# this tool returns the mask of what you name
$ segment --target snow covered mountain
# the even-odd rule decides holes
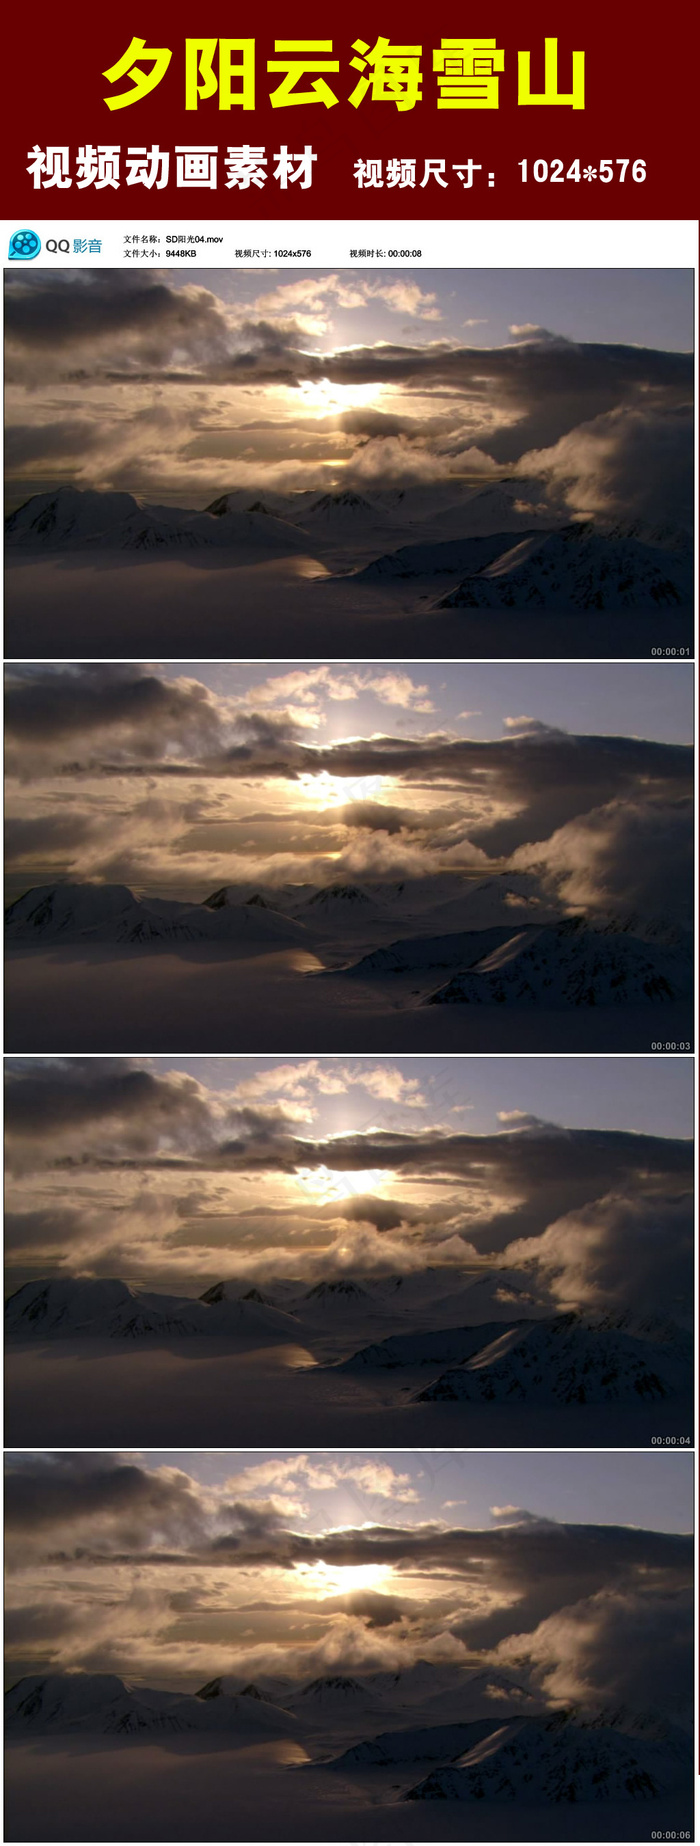
[[[290,1708],[296,1712],[333,1720],[361,1712],[365,1714],[373,1702],[365,1683],[351,1676],[337,1674],[319,1677],[306,1685],[289,1701]]]
[[[301,914],[316,919],[343,922],[358,915],[364,920],[377,912],[378,907],[376,898],[365,889],[359,886],[350,884],[336,884],[316,890],[304,901]]]
[[[36,495],[13,513],[6,522],[6,545],[27,550],[66,551],[99,550],[169,554],[178,555],[213,550],[276,556],[289,555],[306,549],[303,536],[292,523],[279,518],[262,507],[231,511],[216,502],[205,512],[141,503],[129,494],[61,487],[57,492]]]
[[[72,938],[84,931],[92,932],[106,924],[115,929],[119,928],[123,920],[131,917],[137,901],[128,886],[79,883],[33,887],[8,907],[5,914],[6,928],[10,936],[28,939],[47,936]]]
[[[301,509],[299,522],[306,530],[313,533],[318,528],[349,535],[368,524],[379,524],[381,518],[380,509],[364,496],[351,490],[346,490],[336,493],[326,492]]]
[[[139,1295],[135,1289],[118,1279],[82,1280],[78,1278],[25,1283],[5,1304],[5,1331],[8,1338],[66,1338],[98,1332],[112,1338],[127,1337],[133,1328],[134,1336],[157,1329],[180,1334],[196,1331],[203,1318],[197,1303],[185,1298]]]
[[[237,1682],[232,1681],[226,1676],[217,1676],[197,1690],[195,1696],[201,1700],[210,1700],[230,1695],[250,1698],[270,1704],[274,1702],[267,1693],[262,1691],[253,1681],[241,1687]]]
[[[161,1337],[178,1339],[200,1335],[234,1341],[259,1338],[262,1344],[273,1340],[296,1340],[299,1336],[299,1324],[290,1313],[247,1297],[228,1295],[224,1284],[216,1285],[198,1300],[138,1291],[120,1280],[85,1280],[68,1278],[25,1283],[5,1304],[5,1333],[7,1340],[88,1338],[126,1341]]]
[[[519,923],[530,926],[557,923],[561,911],[551,896],[543,893],[539,879],[531,874],[499,874],[481,883],[469,882],[445,901],[436,903],[430,914],[431,926],[435,931],[446,932],[503,926],[512,931]]]
[[[562,1802],[653,1801],[681,1787],[691,1773],[692,1733],[654,1713],[636,1714],[613,1708],[592,1714],[574,1710],[536,1711],[525,1693],[526,1712],[516,1715],[522,1689],[503,1675],[478,1674],[461,1674],[482,1709],[463,1718],[458,1691],[454,1715],[429,1716],[430,1697],[437,1683],[458,1673],[454,1665],[418,1661],[406,1673],[378,1673],[360,1678],[339,1674],[321,1677],[300,1688],[285,1680],[270,1692],[252,1682],[244,1686],[221,1675],[207,1682],[195,1693],[172,1692],[135,1684],[114,1675],[78,1671],[24,1676],[4,1695],[7,1741],[92,1738],[162,1742],[197,1735],[249,1746],[276,1739],[303,1738],[317,1768],[360,1779],[397,1773],[400,1801],[459,1800],[538,1805]],[[363,1736],[362,1729],[385,1708],[398,1711],[402,1702],[402,1682],[415,1679],[412,1721]]]
[[[679,1732],[663,1741],[633,1737],[617,1729],[562,1710],[548,1718],[515,1720],[475,1745],[453,1766],[437,1769],[403,1796],[409,1801],[452,1800],[539,1804],[563,1802],[644,1801],[658,1799],[690,1772],[690,1751]]]
[[[416,1401],[526,1402],[531,1404],[637,1402],[658,1402],[692,1389],[692,1360],[689,1347],[684,1361],[676,1345],[646,1340],[600,1322],[596,1324],[575,1313],[563,1313],[548,1320],[517,1324],[506,1331],[499,1327],[495,1337],[470,1356],[456,1369],[448,1370],[418,1394]]]
[[[464,1364],[503,1334],[503,1322],[487,1323],[477,1326],[470,1325],[426,1332],[413,1332],[395,1335],[361,1349],[336,1368],[341,1372],[354,1372],[377,1369],[393,1370],[401,1367],[443,1364]],[[522,1320],[516,1323],[518,1330],[528,1328],[535,1323]]]
[[[306,1291],[298,1305],[297,1310],[302,1316],[306,1313],[336,1316],[349,1313],[354,1314],[357,1309],[371,1309],[372,1299],[367,1290],[360,1284],[348,1278],[340,1278],[335,1280],[319,1282]]]
[[[414,578],[438,578],[445,575],[454,578],[462,574],[471,577],[479,574],[513,549],[514,535],[511,530],[492,534],[412,544],[400,547],[395,551],[383,554],[353,574],[354,581],[371,583],[383,578],[398,581]],[[524,538],[530,539],[534,536],[523,519],[520,528]]]
[[[456,1004],[554,1008],[633,1005],[686,999],[691,991],[691,933],[671,918],[557,916],[551,900],[543,897],[536,874],[524,873],[477,880],[450,874],[435,879],[432,895],[425,881],[363,884],[285,886],[277,890],[225,885],[200,902],[137,895],[126,886],[66,883],[33,887],[9,905],[6,915],[7,944],[46,946],[72,942],[151,948],[208,943],[235,953],[251,949],[307,948],[328,960],[319,977],[375,983],[415,977],[406,997],[409,1004]],[[415,932],[390,940],[400,919]]]
[[[267,1737],[294,1734],[297,1723],[293,1714],[267,1700],[240,1694],[205,1700],[199,1695],[180,1694],[132,1685],[115,1676],[79,1672],[22,1678],[4,1697],[7,1735],[38,1736],[88,1734],[124,1736],[189,1732],[234,1734],[253,1741]]]
[[[692,980],[692,962],[684,946],[673,947],[635,937],[625,930],[591,928],[583,918],[565,918],[556,925],[519,931],[461,969],[445,984],[428,997],[425,1004],[448,1004],[570,1007],[657,1003],[689,996]],[[411,944],[394,945],[408,961]]]
[[[619,532],[608,534],[587,523],[573,523],[556,532],[526,536],[491,562],[467,574],[459,585],[440,601],[439,608],[523,608],[622,610],[691,606],[693,591],[692,557],[687,552],[665,549]]]
[[[122,1729],[133,1732],[143,1728],[180,1730],[185,1727],[177,1719],[178,1695],[152,1691],[146,1688],[133,1689],[114,1674],[70,1673],[44,1676],[34,1675],[23,1678],[5,1694],[5,1721],[7,1733],[47,1734],[89,1728],[104,1732]]]
[[[458,1723],[385,1732],[352,1746],[328,1764],[330,1768],[347,1771],[387,1767],[391,1765],[435,1761],[443,1762],[463,1754],[495,1730],[498,1720],[493,1717],[474,1720],[463,1724]]]
[[[19,942],[70,941],[89,939],[98,942],[143,944],[200,942],[302,945],[310,939],[304,924],[268,905],[247,901],[235,904],[221,898],[221,894],[197,904],[172,900],[137,898],[128,887],[85,883],[34,887],[9,906],[5,916],[8,939]]]
[[[344,970],[345,975],[362,979],[382,979],[387,976],[472,965],[494,949],[509,941],[512,936],[512,926],[503,925],[481,930],[468,930],[440,935],[416,936],[398,940],[368,953]]]
[[[692,964],[684,931],[676,943],[633,935],[624,924],[609,922],[593,928],[583,917],[569,917],[547,924],[527,924],[514,932],[512,923],[439,935],[405,937],[370,951],[341,971],[345,978],[374,981],[413,975],[424,984],[423,1004],[513,1005],[561,1008],[663,1002],[688,996],[691,988]],[[451,979],[432,991],[425,977],[442,969],[451,969]]]

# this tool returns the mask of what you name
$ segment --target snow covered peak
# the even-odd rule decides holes
[[[338,1280],[320,1282],[307,1291],[303,1299],[324,1303],[331,1301],[351,1302],[370,1299],[368,1291],[356,1282],[342,1278]]]
[[[367,1689],[360,1681],[349,1676],[335,1675],[317,1678],[303,1687],[298,1696],[299,1702],[320,1706],[330,1706],[334,1708],[367,1704]]]
[[[224,1690],[224,1684],[222,1676],[218,1676],[205,1684],[195,1692],[195,1696],[199,1699],[204,1701],[209,1700],[223,1696]]]
[[[575,1713],[560,1710],[548,1718],[517,1720],[505,1725],[476,1744],[452,1766],[437,1769],[403,1796],[407,1801],[460,1800],[536,1805],[564,1802],[655,1801],[677,1783],[690,1766],[690,1751],[675,1741],[636,1738],[603,1723],[588,1723]]]
[[[209,1701],[226,1697],[245,1698],[267,1704],[273,1703],[268,1694],[261,1690],[254,1682],[250,1682],[241,1688],[237,1682],[221,1675],[214,1678],[197,1690],[194,1696],[201,1701]]]
[[[473,959],[427,999],[426,1004],[451,1004],[567,1007],[662,1003],[684,996],[691,987],[691,962],[684,946],[644,941],[610,924],[607,930],[593,929],[585,919],[573,916],[550,926],[521,930],[480,958]],[[401,946],[408,952],[411,944]]]
[[[137,1299],[136,1293],[129,1285],[117,1279],[98,1280],[67,1278],[26,1283],[8,1299],[5,1308],[5,1333],[23,1332],[44,1334],[69,1333],[88,1325],[97,1317],[110,1317],[116,1312],[131,1310]]]
[[[418,1394],[417,1401],[455,1401],[557,1404],[661,1402],[689,1386],[693,1367],[675,1349],[584,1318],[576,1313],[563,1313],[546,1320],[522,1323],[501,1332],[455,1369],[446,1372]]]
[[[107,493],[64,486],[55,491],[33,496],[12,514],[6,522],[6,535],[12,543],[64,544],[99,538],[116,524],[138,515],[140,511],[139,503],[129,493]]]
[[[81,1716],[99,1701],[105,1702],[123,1694],[126,1689],[125,1684],[118,1676],[109,1674],[61,1673],[57,1674],[24,1676],[5,1693],[5,1711],[7,1720],[33,1721],[41,1718],[47,1725],[67,1717]]]
[[[91,883],[70,884],[35,886],[10,905],[6,912],[6,924],[12,933],[33,934],[56,934],[77,930],[89,930],[109,922],[115,923],[138,903],[133,892],[127,886]]]
[[[359,886],[351,884],[336,884],[316,890],[305,902],[304,909],[330,916],[363,909],[372,911],[376,906],[376,900]]]
[[[228,1692],[224,1681],[211,1681],[196,1694],[183,1694],[133,1685],[109,1674],[75,1673],[24,1677],[5,1698],[6,1729],[13,1734],[83,1734],[129,1736],[157,1733],[240,1733],[245,1741],[294,1733],[300,1721],[250,1686],[244,1693]]]
[[[469,575],[437,605],[441,608],[590,609],[608,610],[635,609],[643,610],[692,605],[692,558],[683,551],[641,542],[638,538],[604,533],[590,522],[574,522],[556,531],[528,536],[477,571]]]
[[[57,492],[34,496],[7,519],[6,545],[27,550],[134,552],[148,555],[189,554],[215,549],[265,555],[289,555],[304,548],[304,539],[295,526],[259,503],[253,506],[240,505],[240,496],[222,496],[206,510],[146,504],[128,494],[62,487]]]
[[[203,906],[209,909],[214,910],[224,907],[233,900],[229,897],[229,887],[222,887],[203,900]]]
[[[309,942],[309,933],[304,924],[261,901],[251,904],[233,900],[227,888],[202,903],[135,896],[127,887],[85,883],[35,887],[11,904],[6,913],[6,928],[10,940],[34,942],[41,938],[70,941],[91,938],[97,941],[154,945],[167,942],[278,943],[282,945]]]
[[[230,1290],[225,1283],[216,1284],[198,1299],[138,1291],[122,1281],[62,1279],[25,1284],[5,1305],[5,1337],[13,1340],[90,1338],[97,1340],[181,1340],[190,1336],[211,1336],[235,1343],[296,1339],[299,1326],[293,1315],[263,1303],[254,1296],[246,1299]]]
[[[351,490],[344,490],[337,493],[325,493],[309,507],[305,517],[331,517],[340,513],[348,512],[353,514],[372,513],[374,509],[370,501]]]

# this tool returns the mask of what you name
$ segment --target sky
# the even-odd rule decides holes
[[[92,1453],[6,1456],[7,1649],[10,1684],[24,1672],[80,1667],[192,1691],[219,1672],[243,1681],[272,1675],[301,1686],[320,1673],[407,1669],[417,1659],[509,1673],[546,1703],[577,1702],[590,1712],[620,1701],[636,1712],[654,1705],[673,1718],[687,1708],[692,1674],[692,1538],[692,1457],[680,1455],[493,1455],[320,1451],[309,1454],[245,1452],[195,1458],[170,1451],[166,1457]]]
[[[196,1294],[219,1278],[272,1288],[282,1279],[405,1276],[447,1267],[461,1280],[500,1268],[522,1272],[540,1308],[667,1315],[687,1323],[693,1276],[691,1061],[644,1067],[634,1059],[615,1059],[597,1082],[606,1060],[553,1060],[531,1060],[334,1058],[187,1060],[185,1068],[166,1059],[8,1059],[5,1086],[8,1290],[45,1276],[117,1277],[168,1292]],[[673,1118],[671,1133],[661,1133],[663,1115]]]
[[[273,293],[266,280],[268,273],[276,291],[295,291],[311,282],[326,298],[316,317],[329,321],[319,338],[329,350],[334,341],[350,345],[357,338],[358,324],[373,342],[411,331],[411,321],[422,320],[448,338],[459,342],[468,328],[470,343],[483,348],[506,343],[514,326],[549,326],[570,341],[625,342],[668,350],[691,351],[693,344],[692,272],[686,269],[507,269],[413,269],[403,266],[390,272],[353,270],[342,277],[351,292],[353,280],[359,293],[354,305],[345,305],[341,289],[328,290],[329,270],[288,268],[281,271],[201,269],[197,280],[227,303],[254,305],[262,295]],[[188,287],[187,277],[168,279],[176,286]],[[294,292],[285,297],[292,305]]]
[[[637,911],[683,917],[690,906],[692,667],[681,663],[474,665],[469,664],[335,665],[311,662],[158,668],[127,664],[11,667],[7,676],[7,896],[53,879],[130,885],[140,892],[200,901],[224,884],[246,887],[433,878],[440,874],[484,876],[506,870],[537,874],[543,894],[563,910],[588,915]]]
[[[202,271],[195,282],[168,274],[81,270],[6,276],[6,451],[8,506],[63,483],[131,492],[153,500],[200,507],[236,487],[274,492],[494,480],[512,472],[538,484],[537,500],[571,516],[692,522],[692,272],[688,270],[404,270]]]
[[[504,1505],[514,1493],[516,1506],[524,1505],[530,1497],[542,1517],[575,1523],[630,1524],[661,1531],[691,1531],[693,1526],[692,1474],[686,1457],[666,1456],[663,1477],[655,1472],[646,1453],[629,1451],[619,1467],[620,1456],[603,1451],[582,1451],[575,1455],[533,1450],[525,1452],[383,1450],[376,1452],[417,1498],[405,1501],[407,1519],[440,1518],[459,1505],[464,1522],[474,1527],[488,1526],[495,1505]],[[354,1513],[377,1517],[382,1513],[382,1497],[368,1485],[351,1478],[308,1493],[304,1523],[314,1531],[350,1522]],[[204,1485],[222,1485],[232,1472],[236,1454],[230,1451],[150,1451],[139,1458],[148,1470],[175,1464]],[[237,1461],[246,1468],[260,1468],[272,1458],[270,1450],[244,1450]],[[295,1461],[294,1451],[279,1451],[285,1461]],[[302,1467],[298,1473],[304,1494]]]
[[[404,1079],[404,1097],[408,1083],[417,1082],[424,1108],[447,1125],[451,1116],[468,1114],[472,1133],[496,1132],[503,1110],[516,1110],[578,1128],[615,1128],[660,1135],[690,1136],[694,1125],[693,1068],[690,1058],[667,1058],[662,1065],[642,1057],[510,1057],[481,1055],[476,1059],[460,1054],[453,1056],[398,1056],[389,1062],[368,1056],[357,1061],[360,1069],[370,1071],[391,1069]],[[325,1133],[349,1127],[363,1128],[375,1121],[388,1128],[410,1128],[417,1118],[411,1098],[406,1103],[397,1082],[395,1094],[379,1097],[358,1085],[346,1086],[339,1097],[316,1086],[313,1101],[315,1119]],[[149,1060],[149,1066],[158,1073],[177,1068],[223,1091],[234,1089],[245,1075],[271,1072],[279,1065],[272,1056],[249,1056],[244,1059],[220,1057],[162,1057]],[[327,1057],[314,1060],[321,1072],[348,1069],[347,1059]]]

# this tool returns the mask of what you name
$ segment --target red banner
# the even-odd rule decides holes
[[[640,27],[628,10],[595,4],[573,18],[548,4],[455,8],[453,0],[421,13],[369,0],[344,11],[280,1],[264,16],[210,1],[207,7],[152,5],[90,12],[76,31],[61,10],[44,9],[39,26],[19,11],[8,25],[5,52],[14,105],[5,111],[4,211],[20,218],[98,214],[102,218],[191,215],[218,218],[660,218],[696,216],[696,183],[690,145],[692,46]]]

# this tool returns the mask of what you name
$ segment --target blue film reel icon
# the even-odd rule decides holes
[[[31,260],[37,256],[41,248],[41,241],[37,233],[30,229],[21,229],[14,233],[10,239],[9,248],[9,260]]]

